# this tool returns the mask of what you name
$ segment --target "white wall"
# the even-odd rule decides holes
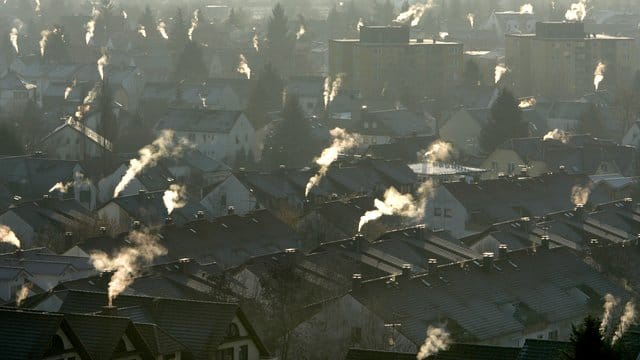
[[[429,228],[436,229],[442,229],[450,231],[454,237],[462,237],[467,235],[466,225],[469,215],[464,207],[443,185],[439,185],[435,190],[433,198],[427,202],[425,214],[425,223]],[[436,209],[442,209],[440,215],[436,217]],[[449,218],[445,213],[448,208]]]
[[[204,197],[201,201],[201,205],[207,209],[214,217],[222,216],[226,215],[228,206],[234,206],[236,214],[245,214],[255,209],[257,201],[255,197],[234,175],[230,175],[229,177],[207,194]],[[226,201],[223,200],[226,196]]]

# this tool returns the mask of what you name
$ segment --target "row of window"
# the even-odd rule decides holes
[[[216,359],[219,360],[248,360],[248,345],[243,345],[239,347],[238,355],[237,359],[236,359],[235,354],[235,349],[234,347],[218,350],[217,353]]]
[[[435,217],[439,217],[452,218],[453,216],[452,209],[448,208],[440,208],[436,207],[435,209],[434,207],[434,213],[433,213]]]

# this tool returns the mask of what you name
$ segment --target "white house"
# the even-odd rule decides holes
[[[228,177],[212,187],[199,203],[204,207],[215,217],[226,215],[230,206],[234,208],[235,213],[240,214],[245,214],[256,209],[258,205],[255,195],[234,175],[230,174]]]
[[[82,160],[99,157],[114,150],[111,142],[93,130],[71,117],[69,117],[64,123],[55,129],[41,140],[37,147],[46,153],[48,157],[67,160]]]
[[[198,150],[210,158],[227,163],[233,163],[241,156],[253,159],[256,155],[256,140],[255,129],[244,114],[239,111],[196,109],[171,109],[162,116],[156,125],[155,130],[159,132],[163,130],[173,130],[177,137],[187,139],[190,143],[195,145]]]
[[[440,127],[439,134],[442,139],[453,144],[455,149],[470,154],[475,155],[480,152],[480,148],[478,138],[483,127],[489,122],[490,116],[490,108],[476,108],[474,109],[462,109],[452,115],[446,123]]]

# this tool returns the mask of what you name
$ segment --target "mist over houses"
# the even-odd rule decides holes
[[[636,314],[640,274],[640,158],[640,3],[611,0],[521,1],[417,0],[147,1],[5,0],[0,5],[0,359],[423,359],[636,359],[640,354],[640,319]]]

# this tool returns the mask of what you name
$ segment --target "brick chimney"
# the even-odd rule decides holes
[[[482,262],[482,266],[483,270],[487,272],[491,272],[492,270],[494,258],[494,253],[492,252],[484,252],[483,255]]]

